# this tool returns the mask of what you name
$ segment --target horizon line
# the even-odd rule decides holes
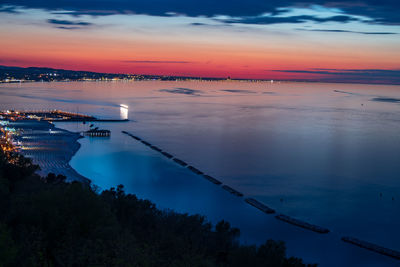
[[[57,70],[61,71],[65,71],[86,72],[99,74],[118,75],[140,75],[147,76],[170,77],[183,78],[208,79],[230,80],[245,81],[260,81],[271,82],[269,81],[278,82],[311,82],[324,83],[357,84],[396,85],[400,85],[400,82],[398,83],[387,81],[386,83],[381,81],[363,81],[349,81],[331,80],[327,81],[316,79],[306,79],[308,78],[300,79],[282,79],[260,78],[233,78],[229,75],[225,77],[196,76],[184,75],[176,75],[154,74],[133,73],[113,72],[100,72],[91,70],[73,69],[56,68],[47,66],[35,66],[23,67],[16,65],[0,65],[0,67],[6,67],[26,69],[33,68],[39,68]],[[392,71],[396,71],[396,69],[381,69],[383,70]],[[350,71],[355,69],[340,69],[346,71]],[[277,70],[280,71],[292,71],[290,70]],[[375,70],[373,69],[364,69],[367,70]],[[275,70],[269,70],[272,71],[277,71]]]

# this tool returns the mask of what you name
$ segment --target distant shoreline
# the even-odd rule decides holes
[[[213,80],[203,79],[189,79],[184,80],[159,80],[155,79],[137,80],[122,80],[124,79],[118,80],[68,80],[46,81],[20,81],[10,82],[0,81],[0,85],[3,84],[8,84],[31,83],[56,83],[85,82],[150,82],[154,81],[165,82],[178,82],[176,81],[185,82],[192,82],[196,81],[201,82],[238,82],[261,83],[271,83],[271,80],[262,80],[234,79],[230,80],[222,79],[217,80],[217,79]],[[343,82],[339,81],[333,82],[324,81],[290,80],[277,80],[273,82],[276,84],[283,83],[310,83],[315,84],[313,83],[326,84],[348,84],[369,85],[373,85],[396,86],[400,86],[400,84],[394,83],[383,83],[363,82],[365,83],[357,82],[347,82],[349,81]]]
[[[325,79],[322,77],[319,79],[309,79],[305,78],[295,79],[274,79],[273,77],[267,78],[241,78],[221,77],[180,76],[153,74],[138,74],[116,73],[103,73],[91,71],[79,70],[56,69],[47,67],[30,67],[4,66],[0,65],[0,84],[34,82],[59,82],[92,81],[96,82],[103,81],[109,82],[116,81],[199,81],[219,81],[260,82],[277,82],[309,83],[350,84],[357,84],[394,85],[400,85],[399,80],[380,80],[382,77],[373,78],[368,76],[363,78],[355,78],[352,80],[341,79],[343,80]]]

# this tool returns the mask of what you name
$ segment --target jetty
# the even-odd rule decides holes
[[[325,228],[302,221],[283,214],[278,214],[280,215],[276,215],[275,217],[280,220],[309,230],[319,233],[326,233],[330,232],[329,229]]]
[[[372,243],[360,240],[356,238],[346,236],[341,238],[342,241],[355,245],[359,247],[373,251],[378,253],[384,255],[397,259],[400,259],[400,252],[377,245]]]
[[[271,208],[270,208],[264,204],[252,198],[246,198],[245,201],[246,202],[251,205],[260,210],[264,212],[264,213],[271,214],[275,213],[275,210]]]
[[[222,188],[230,193],[239,197],[242,197],[243,195],[242,193],[234,189],[227,185],[223,185]]]

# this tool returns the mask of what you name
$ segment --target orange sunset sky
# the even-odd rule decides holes
[[[142,13],[133,9],[122,12],[114,10],[102,15],[107,6],[88,9],[84,6],[62,6],[46,5],[47,1],[32,1],[43,4],[29,5],[29,1],[14,1],[0,5],[0,65],[28,67],[35,66],[104,72],[193,76],[274,79],[296,79],[326,77],[336,77],[362,74],[366,71],[375,72],[377,80],[399,75],[400,63],[400,28],[397,22],[377,23],[372,15],[346,11],[338,7],[319,5],[276,7],[277,14],[262,12],[252,16],[231,14],[202,14],[167,13],[175,10],[164,9],[167,15],[157,12],[146,11]]]

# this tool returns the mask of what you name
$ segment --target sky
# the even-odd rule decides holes
[[[32,66],[103,72],[184,76],[225,77],[255,79],[315,80],[333,82],[351,82],[400,84],[400,1],[372,0],[297,1],[293,0],[193,0],[189,1],[175,0],[168,1],[158,0],[139,1],[135,0],[59,0],[55,1],[37,0],[0,0],[0,65],[25,67]]]

